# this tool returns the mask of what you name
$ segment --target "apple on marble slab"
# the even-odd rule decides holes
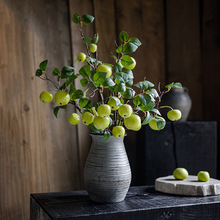
[[[177,180],[173,175],[169,175],[171,176],[161,177],[156,179],[155,182],[155,190],[158,191],[165,193],[188,196],[202,196],[219,195],[220,193],[220,181],[216,179],[210,178],[209,181],[203,182],[198,180],[198,177],[193,175],[189,175],[186,179],[182,180]]]

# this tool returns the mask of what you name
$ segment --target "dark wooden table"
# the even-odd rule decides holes
[[[31,220],[49,220],[53,219],[60,220],[82,219],[89,220],[143,220],[165,219],[196,220],[220,220],[220,196],[196,197],[188,197],[165,194],[155,191],[153,186],[141,186],[139,187],[131,187],[126,198],[123,202],[112,204],[101,204],[90,201],[86,191],[76,191],[52,193],[31,194]]]

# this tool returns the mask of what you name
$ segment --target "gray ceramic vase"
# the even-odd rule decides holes
[[[92,143],[88,157],[85,165],[84,174],[84,180],[85,186],[91,200],[102,203],[114,203],[123,201],[127,193],[130,186],[131,180],[131,173],[130,166],[124,144],[124,138],[116,138],[112,135],[107,141],[103,142],[103,135],[95,134],[91,134],[92,139]]]

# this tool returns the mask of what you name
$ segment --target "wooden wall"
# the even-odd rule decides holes
[[[78,27],[72,23],[72,16],[76,11],[80,14],[91,14],[95,16],[95,22],[87,28],[85,33],[91,36],[96,32],[100,34],[99,49],[99,58],[106,62],[112,62],[111,54],[114,50],[114,42],[121,30],[126,30],[131,37],[136,35],[143,44],[133,56],[137,62],[137,66],[134,71],[136,81],[142,80],[145,76],[156,84],[159,80],[162,84],[174,81],[179,81],[187,88],[192,99],[192,107],[189,120],[215,120],[220,122],[220,106],[219,102],[220,88],[220,16],[220,2],[216,0],[144,0],[67,0],[63,1],[55,0],[26,0],[22,1],[14,0],[0,0],[0,196],[0,219],[8,220],[29,219],[29,193],[72,190],[83,188],[82,172],[89,148],[88,129],[83,125],[76,127],[70,126],[67,121],[67,115],[64,111],[57,119],[53,116],[52,111],[54,104],[44,105],[39,101],[38,96],[42,90],[51,89],[51,85],[35,77],[35,71],[41,61],[48,58],[50,71],[55,66],[60,67],[71,64],[79,52],[84,51],[78,32]],[[68,113],[75,110],[70,109]]]

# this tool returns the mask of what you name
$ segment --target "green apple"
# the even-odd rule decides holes
[[[102,117],[109,116],[111,113],[111,107],[109,105],[105,104],[101,105],[97,108],[98,115]]]
[[[131,70],[135,68],[136,64],[136,62],[134,58],[132,56],[131,58],[133,62],[133,63],[128,66],[127,66],[123,68],[130,69]]]
[[[159,129],[161,130],[165,127],[166,123],[165,119],[161,117],[159,119],[153,118],[149,123],[150,128],[153,130],[159,130],[158,125],[157,123],[161,121],[162,123],[162,127]]]
[[[169,111],[168,111],[167,115],[168,119],[172,120],[170,121],[175,121],[180,119],[182,115],[180,110],[176,109],[174,109]]]
[[[126,118],[130,117],[133,111],[132,107],[128,104],[124,104],[120,106],[118,110],[119,115],[124,118]]]
[[[156,119],[154,117],[149,123],[150,128],[154,130],[158,130],[157,123]]]
[[[183,180],[187,178],[188,176],[188,171],[184,168],[176,168],[173,173],[173,175],[176,179],[181,180]]]
[[[75,125],[77,125],[80,121],[80,117],[77,113],[73,113],[71,114],[70,114],[68,119],[70,124]]]
[[[40,95],[40,100],[45,103],[50,103],[52,101],[53,97],[53,96],[50,92],[46,91],[42,91]]]
[[[103,72],[107,73],[106,76],[108,78],[111,76],[112,72],[112,70],[110,66],[103,64],[102,64],[98,66],[96,70],[96,72]]]
[[[197,175],[199,181],[206,182],[210,179],[210,176],[208,172],[206,171],[200,171]]]
[[[77,57],[77,60],[80,62],[84,62],[86,59],[86,54],[84,53],[79,53]]]
[[[111,110],[116,110],[120,107],[121,103],[119,99],[116,97],[112,98],[114,97],[111,97],[108,102],[108,104],[111,108]]]
[[[93,123],[95,127],[95,128],[100,129],[104,129],[108,127],[110,123],[110,121],[109,117],[106,117],[96,116],[94,119]]]
[[[131,130],[135,131],[139,131],[141,129],[142,125],[140,123],[138,126]]]
[[[56,92],[54,96],[54,100],[59,106],[63,106],[69,103],[70,99],[70,97],[69,93],[68,93],[64,91],[60,91]]]
[[[112,133],[114,137],[118,138],[122,138],[125,134],[125,130],[123,126],[114,126],[112,130]]]
[[[89,50],[91,53],[95,53],[97,50],[97,45],[95,44],[90,44],[89,46]]]
[[[89,112],[86,112],[82,114],[82,121],[85,125],[89,125],[89,124],[93,123],[94,119],[94,115],[93,114]]]
[[[141,127],[141,118],[137,115],[134,114],[129,117],[124,119],[124,124],[126,128],[132,130],[136,131],[140,129]]]

